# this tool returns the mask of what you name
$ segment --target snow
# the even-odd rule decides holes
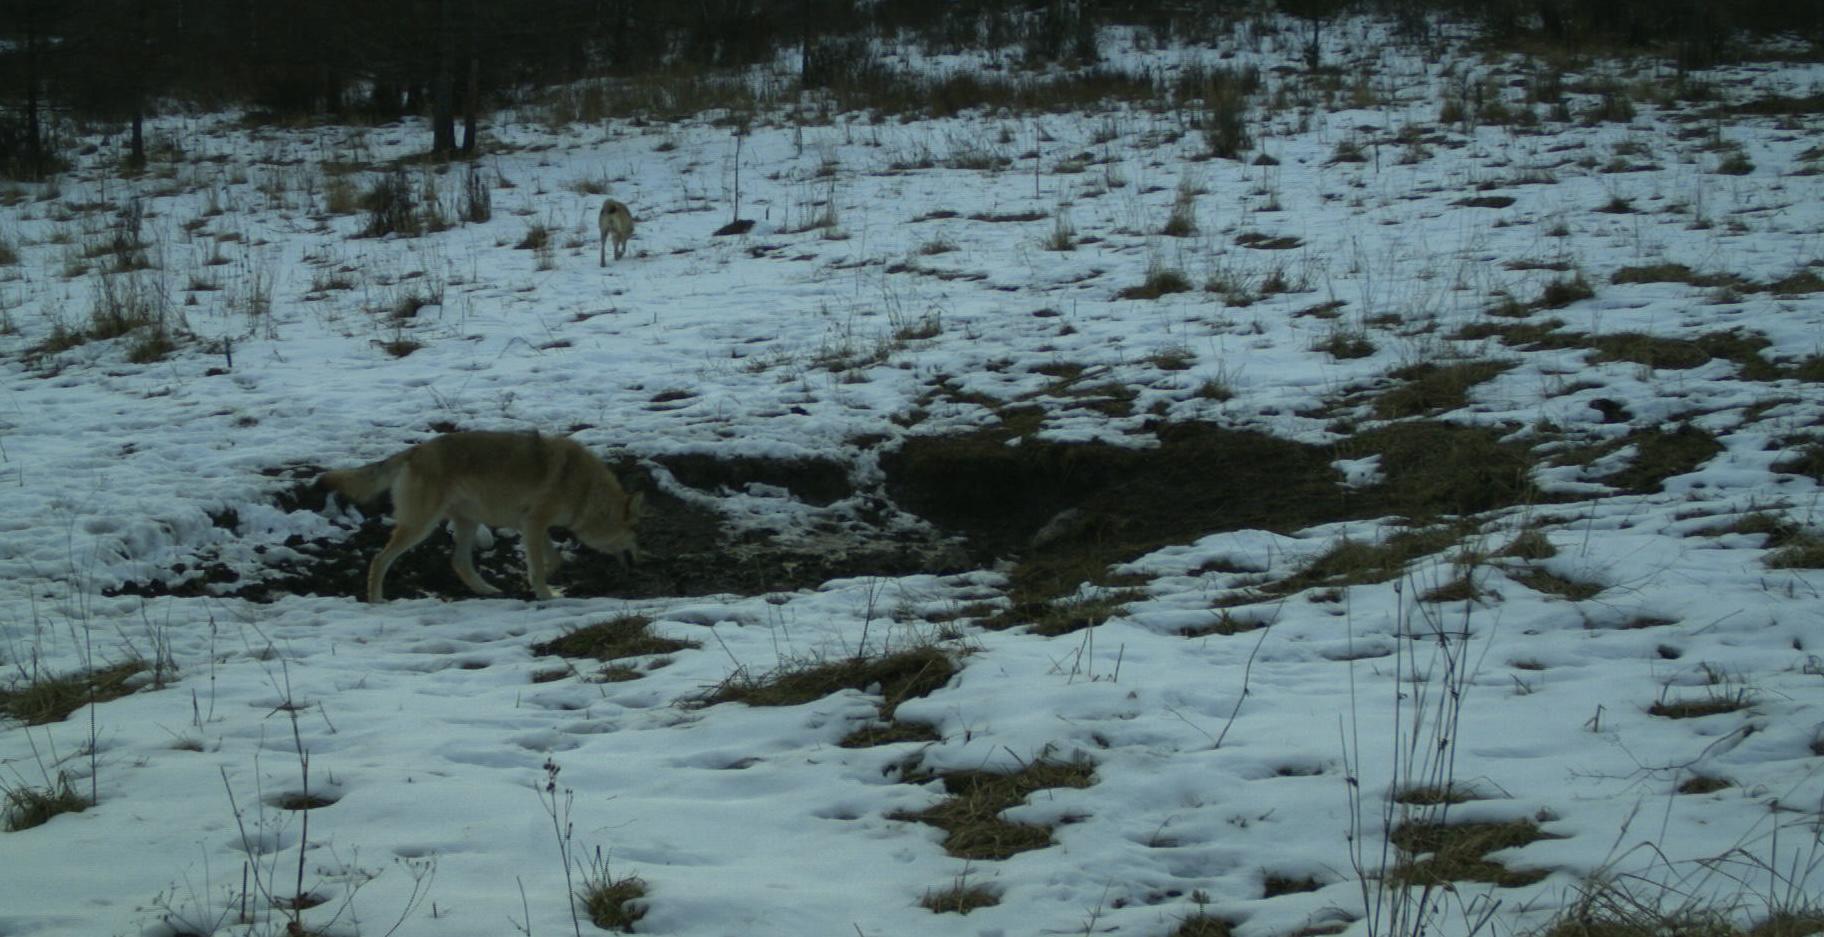
[[[0,838],[0,935],[281,933],[285,917],[245,891],[249,864],[289,896],[303,851],[307,925],[328,934],[555,935],[572,930],[566,891],[593,855],[649,885],[639,932],[684,935],[1166,933],[1201,911],[1262,937],[1339,923],[1369,934],[1352,854],[1379,855],[1381,812],[1448,680],[1435,635],[1465,633],[1454,776],[1481,798],[1451,808],[1453,821],[1533,819],[1553,836],[1493,857],[1550,874],[1527,887],[1460,886],[1465,905],[1498,900],[1502,932],[1541,925],[1591,873],[1632,873],[1724,899],[1741,891],[1819,895],[1820,572],[1768,568],[1765,536],[1719,531],[1757,511],[1816,529],[1817,482],[1774,470],[1824,419],[1815,383],[1745,380],[1724,360],[1681,371],[1448,337],[1507,295],[1526,303],[1564,273],[1512,261],[1563,261],[1598,294],[1552,313],[1568,330],[1687,338],[1740,327],[1766,336],[1768,360],[1797,361],[1824,351],[1824,296],[1609,282],[1617,268],[1671,260],[1766,283],[1824,261],[1824,124],[1817,116],[1728,118],[1715,126],[1756,168],[1724,177],[1680,110],[1643,103],[1629,125],[1437,128],[1426,159],[1404,162],[1394,131],[1434,123],[1446,74],[1364,22],[1334,29],[1329,54],[1377,62],[1393,97],[1380,108],[1281,107],[1250,126],[1277,166],[1192,159],[1203,144],[1169,113],[982,114],[906,123],[759,124],[740,150],[748,236],[709,238],[729,215],[734,140],[709,121],[548,129],[532,120],[493,127],[494,219],[418,237],[357,238],[364,216],[323,214],[323,159],[407,156],[429,138],[421,126],[247,130],[227,115],[168,118],[153,133],[189,155],[130,181],[90,156],[52,192],[26,185],[0,212],[0,233],[22,258],[0,278],[0,658],[10,683],[153,653],[170,655],[177,678],[46,726],[0,725],[0,785],[18,790],[67,774],[97,805]],[[352,595],[275,600],[104,595],[210,551],[250,579],[301,539],[343,536],[327,516],[274,504],[289,468],[361,464],[428,437],[431,424],[566,431],[607,457],[824,455],[879,471],[859,439],[959,432],[995,422],[977,396],[1046,406],[1040,438],[1153,447],[1148,420],[1203,420],[1315,444],[1336,440],[1329,404],[1401,366],[1457,353],[1514,363],[1444,418],[1524,436],[1542,420],[1592,443],[1687,420],[1718,435],[1725,451],[1653,494],[1616,495],[1600,483],[1630,452],[1539,471],[1542,491],[1579,500],[1496,511],[1478,520],[1489,555],[1533,525],[1559,552],[1532,566],[1603,591],[1579,601],[1529,589],[1499,557],[1475,570],[1480,601],[1418,602],[1454,576],[1454,548],[1414,563],[1398,581],[1245,600],[1341,541],[1385,537],[1388,523],[1352,520],[1294,533],[1222,531],[1120,564],[1141,594],[1096,629],[1052,638],[948,620],[1006,588],[999,571],[845,580],[768,595],[527,601],[448,595],[367,606]],[[837,743],[876,714],[877,700],[853,690],[794,707],[692,704],[733,674],[944,639],[958,652],[959,675],[898,711],[942,740],[853,749]],[[101,274],[67,272],[128,198],[140,199],[161,285],[198,337],[161,362],[130,364],[123,338],[24,360],[58,325],[83,325]],[[1053,846],[990,862],[947,857],[938,828],[894,817],[935,804],[943,786],[904,771],[1012,770],[1041,757],[1092,761],[1094,784],[1039,791],[1006,818],[1055,825]],[[698,647],[643,662],[630,682],[534,681],[534,643],[629,612]],[[1200,290],[1143,302],[1112,298],[1159,265],[1256,284],[1278,271],[1301,287],[1235,308]],[[1034,368],[1063,362],[1137,392],[1131,417],[1070,408]],[[627,259],[597,267],[594,205],[575,183],[604,178],[640,219]],[[1742,97],[1819,85],[1819,65],[1780,65],[1713,73],[1719,91]],[[761,523],[798,510],[778,489],[756,486],[725,498],[731,522]],[[1677,721],[1648,714],[1652,703],[1742,692],[1747,710]],[[1196,238],[1156,236],[1182,179],[1200,188]],[[962,880],[1000,899],[961,918],[917,904]],[[943,168],[946,154],[986,147],[1017,159],[1008,172]],[[1313,347],[1337,328],[1363,330],[1375,352],[1339,360]],[[306,787],[298,748],[308,753],[308,790],[336,799],[303,819],[274,801]],[[1451,207],[1483,182],[1519,200],[1503,210]],[[1083,244],[1065,253],[1043,249],[1063,203]],[[516,245],[534,223],[552,229],[551,268]],[[1603,172],[1620,144],[1644,145],[1647,171]],[[1186,638],[1224,613],[1266,630]],[[1353,486],[1383,477],[1376,458],[1335,463]],[[1266,877],[1316,879],[1317,890],[1263,898]],[[1248,231],[1302,239],[1286,252],[1236,246]],[[1269,37],[1244,50],[1243,62],[1297,61]],[[1087,152],[1087,172],[1031,172],[1035,145],[1044,166]],[[1500,67],[1458,46],[1446,56],[1455,73]],[[1733,782],[1712,794],[1674,794],[1695,773]],[[434,299],[403,325],[383,313],[411,295]],[[1376,151],[1367,163],[1330,162],[1342,140]],[[1332,299],[1347,303],[1335,322],[1293,314]],[[839,233],[804,226],[834,197]],[[1594,398],[1622,402],[1628,422],[1604,425]],[[423,347],[401,359],[377,347],[402,333]],[[970,221],[970,215],[1024,211],[1037,222]],[[462,169],[430,178],[453,204]],[[1448,909],[1435,926],[1461,933],[1472,915]],[[1163,350],[1189,356],[1183,371],[1152,363]],[[936,169],[890,169],[924,151]],[[934,336],[894,337],[924,319]],[[1638,212],[1597,212],[1619,196]]]

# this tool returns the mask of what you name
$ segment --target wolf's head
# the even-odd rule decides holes
[[[574,532],[583,543],[594,550],[613,556],[624,564],[639,560],[641,555],[637,542],[636,529],[643,514],[644,502],[643,491],[611,499],[610,503],[601,505]]]

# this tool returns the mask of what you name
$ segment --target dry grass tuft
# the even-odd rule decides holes
[[[1014,823],[1001,818],[1000,813],[1021,803],[1035,791],[1059,787],[1082,788],[1094,783],[1094,765],[1085,759],[1067,761],[1036,760],[1015,773],[995,773],[976,771],[951,772],[941,776],[948,798],[920,812],[893,814],[893,819],[923,822],[945,830],[945,852],[960,859],[997,860],[1051,845],[1051,829],[1047,826]]]
[[[578,628],[549,641],[532,645],[530,649],[534,654],[593,659],[604,662],[632,657],[666,654],[701,647],[698,642],[661,637],[653,632],[650,619],[637,615],[624,615],[598,623]]]
[[[1173,931],[1171,937],[1231,937],[1232,931],[1231,926],[1223,920],[1199,913],[1185,918],[1177,929]]]
[[[645,916],[645,907],[637,903],[647,895],[647,885],[641,878],[629,876],[617,879],[604,878],[591,877],[578,892],[576,898],[591,923],[602,929],[631,933],[635,923]]]
[[[101,703],[128,695],[138,688],[129,685],[133,676],[149,668],[144,661],[131,660],[119,664],[84,673],[41,677],[18,687],[0,690],[0,714],[20,720],[27,725],[39,725],[63,720],[76,710],[92,702]]]
[[[1390,873],[1394,879],[1410,886],[1441,885],[1451,882],[1471,881],[1491,883],[1500,887],[1515,887],[1539,882],[1549,874],[1547,870],[1539,869],[1516,872],[1485,857],[1490,853],[1531,843],[1548,837],[1530,819],[1501,823],[1468,823],[1462,824],[1408,823],[1393,831],[1392,840],[1402,853],[1402,862]]]
[[[883,698],[881,717],[889,720],[898,705],[908,699],[924,696],[944,686],[956,672],[956,665],[950,654],[934,646],[922,646],[873,657],[857,656],[828,661],[788,665],[762,677],[754,677],[740,669],[698,701],[706,705],[735,701],[754,706],[790,706],[818,700],[845,689],[868,690],[876,686]]]
[[[1770,901],[1767,906],[1774,909],[1751,927],[1743,928],[1728,907],[1700,904],[1697,899],[1653,883],[1628,880],[1591,880],[1580,886],[1577,899],[1533,937],[1803,937],[1824,932],[1824,914],[1806,903]],[[1643,892],[1660,889],[1657,895]]]
[[[1154,300],[1173,293],[1189,292],[1194,288],[1188,278],[1181,271],[1157,267],[1148,270],[1142,283],[1137,286],[1124,288],[1116,293],[1115,299],[1137,299]]]
[[[1536,592],[1560,597],[1572,601],[1583,601],[1594,597],[1604,591],[1606,586],[1599,583],[1578,581],[1566,578],[1542,569],[1529,568],[1522,570],[1510,570],[1507,575],[1516,582]]]
[[[1394,369],[1388,376],[1407,383],[1380,394],[1373,403],[1373,414],[1378,419],[1393,419],[1438,413],[1467,406],[1469,390],[1509,369],[1511,364],[1492,361],[1472,361],[1449,365],[1425,363]]]
[[[0,827],[10,833],[41,826],[57,815],[80,812],[91,806],[91,802],[74,791],[67,776],[60,773],[56,783],[44,788],[25,786],[14,787],[0,784]]]
[[[940,890],[928,890],[918,901],[919,905],[935,913],[956,913],[965,915],[976,909],[997,905],[1000,900],[998,893],[986,887],[968,884],[966,873],[960,876],[950,885]]]

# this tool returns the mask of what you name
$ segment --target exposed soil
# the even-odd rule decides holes
[[[1516,504],[1534,493],[1526,478],[1529,459],[1523,449],[1498,442],[1489,431],[1440,423],[1414,423],[1364,433],[1337,447],[1305,445],[1254,432],[1229,430],[1205,424],[1174,424],[1157,427],[1158,448],[1141,449],[1095,444],[1053,444],[1024,439],[1010,446],[1006,434],[992,430],[961,437],[914,438],[883,458],[888,494],[900,507],[965,536],[979,563],[1015,555],[1014,602],[1049,601],[1086,581],[1105,581],[1107,567],[1165,546],[1224,531],[1250,529],[1290,532],[1335,520],[1399,514],[1418,521]],[[1355,491],[1342,485],[1331,461],[1379,454],[1388,483]]]
[[[552,581],[571,595],[642,597],[785,591],[815,587],[833,578],[957,572],[1012,558],[1015,605],[1067,596],[1083,581],[1106,581],[1108,565],[1217,532],[1249,528],[1288,532],[1340,519],[1400,515],[1419,521],[1489,510],[1538,497],[1526,479],[1533,460],[1526,450],[1500,442],[1491,431],[1418,421],[1362,433],[1336,446],[1314,446],[1200,423],[1155,426],[1156,447],[1038,441],[1013,424],[961,436],[908,437],[880,455],[885,484],[877,491],[856,490],[848,466],[835,460],[675,457],[661,463],[686,490],[667,493],[637,464],[615,466],[628,487],[646,491],[647,513],[639,534],[645,560],[627,568],[556,535],[568,558]],[[275,561],[255,578],[204,554],[173,568],[167,577],[123,584],[117,592],[144,595],[226,595],[267,602],[286,594],[360,596],[368,564],[390,535],[388,512],[382,504],[348,518],[346,537],[285,544],[304,558]],[[472,597],[450,569],[448,537],[438,534],[400,559],[386,580],[388,597]],[[716,508],[731,492],[756,492],[797,502],[809,519],[770,529],[734,526]],[[493,546],[475,551],[477,569],[510,596],[529,598],[517,534],[497,532]],[[268,472],[287,481],[272,499],[286,511],[326,510],[326,496],[312,484],[319,466],[297,466]],[[1387,482],[1374,488],[1346,489],[1331,464],[1335,459],[1379,455]],[[234,530],[237,512],[225,509],[216,523]]]
[[[893,535],[837,511],[816,530],[785,533],[765,531],[729,532],[713,508],[660,491],[638,467],[616,466],[617,473],[630,488],[645,491],[646,511],[639,534],[643,560],[628,567],[580,546],[561,528],[552,532],[566,559],[550,580],[567,594],[642,597],[729,593],[751,594],[809,588],[839,577],[961,570],[964,556],[934,533],[920,539]],[[346,538],[309,541],[298,538],[284,544],[306,558],[276,561],[253,580],[207,555],[173,568],[169,577],[123,583],[113,594],[158,595],[223,595],[265,602],[290,594],[363,596],[368,564],[391,536],[390,507],[384,498],[364,510],[362,522],[350,525]],[[387,576],[386,592],[389,599],[430,595],[457,598],[475,597],[450,568],[450,540],[440,532],[398,559]],[[815,462],[802,483],[792,477],[788,466],[765,460],[735,460],[715,473],[695,462],[683,475],[712,489],[738,489],[755,482],[806,493],[806,500],[834,496],[828,465]],[[531,598],[517,533],[496,530],[493,546],[474,550],[477,571],[507,597]],[[321,468],[306,465],[271,473],[298,479],[275,494],[274,503],[287,510],[327,510],[327,495],[313,483]],[[218,524],[231,527],[238,521],[231,510],[217,517]]]

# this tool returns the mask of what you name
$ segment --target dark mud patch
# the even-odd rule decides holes
[[[833,461],[744,459],[717,470],[689,459],[678,462],[690,487],[707,489],[703,497],[681,497],[662,490],[644,469],[627,463],[613,466],[627,488],[645,492],[646,512],[638,533],[643,559],[629,566],[585,548],[560,527],[551,532],[566,559],[550,580],[567,595],[637,598],[718,594],[755,594],[811,588],[837,578],[962,571],[967,561],[963,553],[932,530],[888,524],[866,508],[832,512],[809,529],[728,531],[711,492],[763,484],[796,494],[812,505],[841,499],[849,489],[846,470]],[[390,505],[384,497],[366,508],[343,513],[315,483],[319,466],[293,466],[266,473],[291,482],[274,493],[273,503],[285,511],[332,513],[347,533],[340,537],[310,540],[295,536],[270,552],[264,567],[226,563],[208,549],[172,567],[165,575],[125,583],[107,593],[147,596],[225,596],[270,603],[290,594],[363,597],[368,565],[391,536]],[[440,531],[397,560],[384,586],[389,599],[437,596],[452,599],[477,598],[451,570],[451,538]],[[518,532],[494,531],[494,544],[473,552],[477,571],[508,598],[531,599]],[[237,512],[223,509],[224,523]]]
[[[1015,611],[1032,617],[1042,605],[1074,592],[1083,581],[1119,586],[1107,568],[1165,546],[1225,531],[1257,529],[1286,533],[1337,520],[1398,515],[1420,522],[1519,503],[1535,495],[1528,476],[1532,461],[1525,449],[1500,442],[1492,432],[1442,423],[1409,423],[1363,433],[1338,446],[1317,446],[1202,424],[1174,424],[1157,429],[1157,448],[1045,442],[1025,437],[1012,446],[1004,432],[913,439],[882,459],[889,497],[901,507],[965,537],[979,565],[1015,556],[1012,596]],[[1335,459],[1379,456],[1386,481],[1372,488],[1347,489],[1331,464]]]
[[[1288,533],[1337,520],[1400,515],[1416,524],[1516,504],[1538,497],[1530,484],[1531,454],[1486,430],[1422,421],[1381,427],[1334,445],[1312,445],[1205,424],[1160,424],[1150,446],[1051,442],[1023,434],[1017,421],[968,435],[906,438],[880,454],[879,488],[857,488],[849,465],[833,459],[667,457],[664,486],[637,464],[614,466],[628,488],[646,492],[647,514],[639,531],[644,560],[625,567],[553,532],[567,558],[551,581],[570,596],[656,597],[794,591],[849,577],[955,573],[1013,559],[1011,624],[1036,621],[1046,606],[1072,600],[1082,582],[1126,586],[1108,568],[1157,549],[1225,531],[1259,529]],[[345,510],[314,487],[315,465],[271,471],[284,480],[272,501],[287,511],[326,512],[346,533],[310,542],[298,537],[266,550],[264,563],[227,563],[203,551],[162,576],[119,586],[118,594],[211,595],[270,602],[290,593],[353,597],[364,595],[366,568],[390,535],[389,509]],[[387,579],[387,597],[473,598],[450,569],[450,538],[440,532],[400,559]],[[529,598],[518,533],[499,530],[491,547],[475,551],[478,571],[511,598]],[[1384,483],[1366,489],[1343,486],[1333,461],[1379,457]],[[730,492],[780,500],[777,513],[747,505],[739,521],[718,499]],[[1057,628],[1071,630],[1097,621],[1096,615],[1065,615]],[[232,527],[239,517],[230,505],[217,523]]]

